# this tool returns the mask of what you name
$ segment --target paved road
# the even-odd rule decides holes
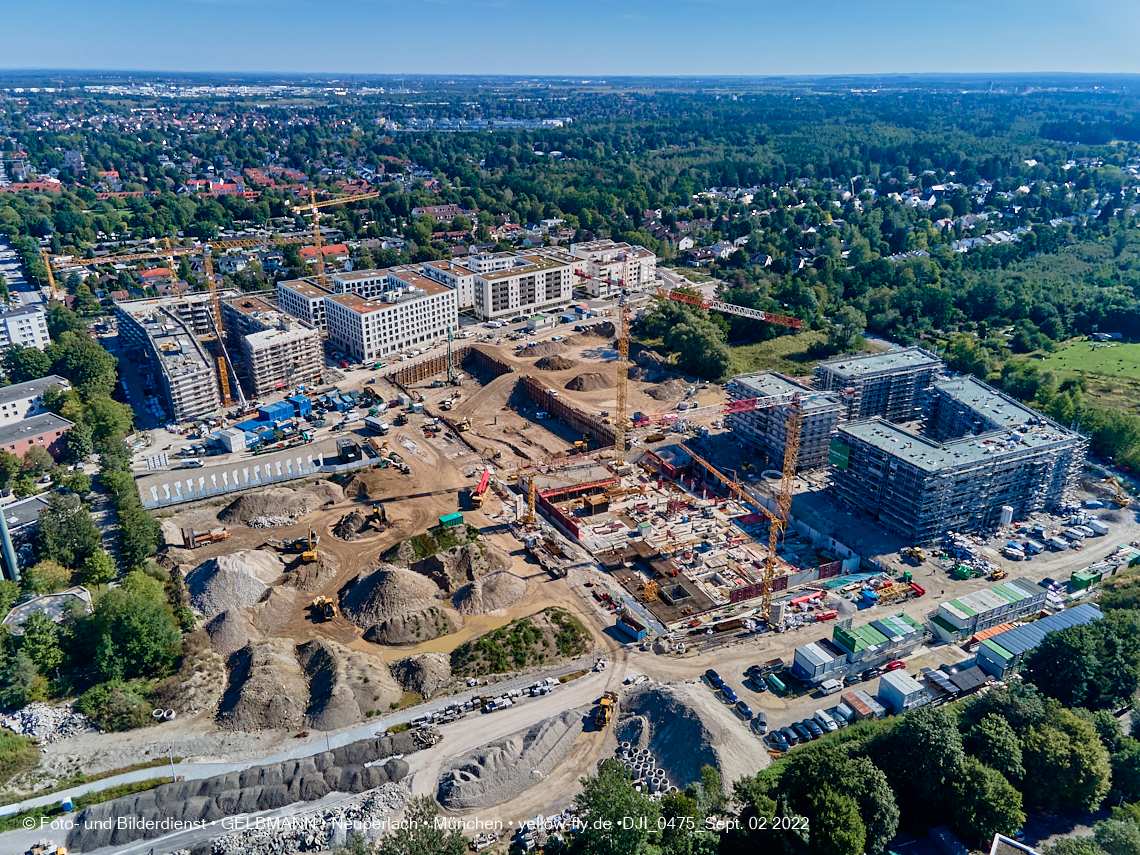
[[[12,295],[13,306],[40,305],[44,302],[41,291],[26,280],[18,256],[4,237],[0,237],[0,273],[4,278]]]

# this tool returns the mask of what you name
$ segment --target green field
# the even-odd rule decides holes
[[[1041,359],[1041,368],[1052,372],[1060,379],[1082,375],[1087,381],[1087,397],[1103,405],[1123,410],[1131,409],[1140,403],[1140,344],[1126,343],[1105,343],[1083,341],[1072,343]]]
[[[809,330],[792,335],[782,336],[766,341],[748,345],[730,346],[735,372],[773,371],[794,376],[810,375],[816,363],[821,357],[822,346],[827,342],[827,332]],[[874,352],[884,349],[880,346],[864,342],[863,352]]]

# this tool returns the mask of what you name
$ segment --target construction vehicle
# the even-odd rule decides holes
[[[316,548],[319,538],[314,532],[310,525],[307,541],[307,548],[302,553],[302,563],[312,563],[317,561],[318,555]]]
[[[1110,477],[1104,482],[1115,487],[1116,493],[1112,501],[1120,507],[1125,508],[1131,504],[1131,497],[1126,494],[1120,481],[1114,477]]]
[[[183,529],[184,542],[185,548],[194,549],[207,544],[221,541],[227,539],[230,535],[227,529],[223,528],[219,528],[213,529],[207,532],[195,532],[192,528]]]
[[[382,503],[377,503],[373,504],[372,512],[376,522],[377,526],[383,525],[387,523],[386,511]]]
[[[901,552],[902,558],[912,561],[917,564],[925,561],[927,556],[923,550],[917,547],[909,546],[904,548]]]
[[[311,607],[315,614],[320,616],[325,620],[331,620],[337,617],[338,613],[337,607],[334,600],[330,597],[326,596],[320,596],[312,601]]]
[[[584,453],[588,450],[589,438],[587,434],[583,434],[582,440],[573,442],[574,449],[578,453]]]
[[[469,431],[471,427],[469,419],[465,417],[457,426],[457,430],[460,432],[464,432]]]
[[[408,418],[406,413],[400,411],[395,418],[394,424],[398,426],[403,426],[408,424]]]
[[[471,498],[472,506],[477,509],[482,507],[484,496],[488,488],[492,471],[488,465],[485,469],[478,485],[472,493]]]
[[[999,581],[1006,578],[1008,574],[1005,570],[999,568],[994,570],[988,577],[990,581]]]
[[[449,398],[444,400],[440,404],[440,409],[443,411],[450,411],[453,407],[453,400]]]
[[[611,691],[607,691],[603,693],[594,712],[593,718],[594,724],[600,728],[604,728],[608,726],[612,719],[614,709],[617,699],[617,694]]]

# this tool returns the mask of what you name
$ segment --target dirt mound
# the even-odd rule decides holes
[[[585,330],[580,334],[584,337],[613,338],[617,335],[617,331],[613,322],[606,321],[593,325]]]
[[[689,386],[683,381],[677,378],[673,378],[657,384],[650,389],[646,390],[646,394],[658,401],[664,401],[676,399],[684,395]]]
[[[325,505],[344,501],[344,493],[340,486],[331,482],[321,481],[297,489],[283,488],[270,488],[243,495],[230,504],[217,517],[223,522],[247,525],[252,528],[262,528],[295,524],[300,518]]]
[[[462,618],[452,610],[432,606],[424,609],[390,617],[368,627],[363,636],[364,640],[383,645],[406,645],[415,644],[453,633],[462,627]]]
[[[452,677],[448,655],[443,653],[422,653],[398,660],[391,665],[391,672],[393,677],[405,691],[416,693],[426,700],[451,685]]]
[[[552,357],[564,353],[568,349],[566,345],[560,342],[549,341],[538,344],[534,347],[528,347],[521,355],[527,358]]]
[[[211,647],[211,639],[205,631],[199,630],[185,637],[184,654],[179,671],[156,686],[150,699],[156,707],[171,708],[184,715],[194,715],[208,710],[215,711],[226,687],[226,673],[223,656]]]
[[[527,617],[520,618],[460,645],[451,654],[452,671],[458,676],[475,676],[516,671],[535,666],[542,666],[583,654],[591,647],[593,639],[590,632],[577,617],[557,607],[550,607]]]
[[[341,518],[341,520],[332,527],[332,533],[339,539],[346,541],[353,541],[374,533],[371,523],[371,517],[362,509],[356,509]]]
[[[328,550],[318,550],[318,558],[316,562],[305,563],[298,555],[292,564],[288,566],[284,575],[281,580],[281,586],[296,589],[302,591],[311,591],[316,590],[335,579],[339,572],[340,564],[335,554]]]
[[[221,657],[227,657],[246,646],[252,641],[262,641],[260,632],[254,627],[243,609],[229,609],[217,615],[203,627],[209,636],[212,647]]]
[[[471,582],[459,589],[452,597],[452,603],[461,614],[470,615],[482,614],[502,609],[523,598],[528,590],[526,581],[510,572],[500,571]]]
[[[500,548],[488,543],[478,542],[449,548],[411,565],[410,570],[428,577],[444,591],[451,592],[458,586],[496,571],[511,568],[511,557]]]
[[[611,374],[592,372],[578,375],[572,379],[566,384],[565,389],[572,391],[583,391],[588,392],[614,388],[617,383]]]
[[[261,599],[272,584],[281,576],[284,566],[277,554],[259,550],[240,550],[233,553],[205,561],[193,569],[186,578],[192,606],[208,619],[230,609],[241,608],[255,604]]]
[[[340,593],[341,607],[345,617],[358,626],[367,627],[391,618],[426,609],[436,605],[441,598],[440,589],[434,582],[422,575],[389,565],[382,565],[379,569],[361,574]]]
[[[354,725],[364,720],[368,712],[379,713],[403,697],[403,689],[395,682],[384,660],[345,647],[329,639],[319,639],[299,646],[297,650],[297,658],[309,679],[308,707],[306,711],[306,726],[326,730],[334,730]]]
[[[447,810],[464,811],[486,808],[514,798],[538,783],[566,757],[583,728],[583,713],[570,710],[453,759],[439,780],[438,800]]]
[[[542,357],[535,363],[535,367],[541,370],[554,371],[564,370],[576,367],[579,363],[575,361],[558,355]]]

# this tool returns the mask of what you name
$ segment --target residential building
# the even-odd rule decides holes
[[[965,375],[935,382],[929,391],[925,416],[925,433],[932,438],[940,441],[1004,430],[1019,430],[1026,427],[1047,426],[1053,423],[1044,416],[1013,398],[974,378]]]
[[[259,397],[289,386],[310,383],[321,374],[324,358],[320,331],[312,326],[288,316],[260,296],[250,294],[237,297],[222,304],[223,325],[226,330],[230,355],[241,378],[252,397]]]
[[[47,412],[43,404],[43,395],[45,390],[53,386],[66,390],[71,388],[69,381],[57,375],[49,375],[45,377],[0,388],[0,427],[11,425],[33,416]]]
[[[596,240],[571,244],[570,249],[572,256],[585,262],[580,271],[593,278],[584,280],[582,285],[590,295],[596,298],[612,296],[619,288],[644,288],[653,283],[656,278],[657,258],[654,253],[642,247],[608,240]]]
[[[23,306],[0,313],[0,350],[13,346],[32,347],[43,351],[51,341],[48,330],[45,310],[38,306]]]
[[[850,421],[872,418],[878,416],[895,423],[912,421],[920,417],[927,392],[943,368],[942,360],[917,346],[866,355],[842,357],[821,362],[815,369],[815,388],[841,393],[846,407],[845,418]]]
[[[141,354],[143,369],[153,374],[156,386],[162,395],[166,411],[175,422],[186,422],[215,411],[222,405],[213,356],[209,355],[190,327],[175,311],[186,302],[151,299],[116,303],[120,336],[129,347],[137,348]],[[205,314],[209,319],[208,301]],[[194,308],[204,304],[194,303]]]
[[[828,461],[829,445],[843,414],[843,406],[837,394],[816,392],[790,378],[770,371],[735,376],[729,383],[728,390],[734,401],[775,397],[780,399],[780,403],[728,415],[725,421],[737,438],[767,459],[772,467],[782,467],[792,398],[796,394],[800,395],[802,418],[799,450],[796,469],[812,469],[823,465]]]
[[[22,458],[30,448],[37,446],[46,450],[56,459],[64,453],[63,436],[75,424],[49,411],[11,423],[0,426],[0,448]]]
[[[417,207],[412,209],[412,216],[417,219],[424,216],[428,216],[437,221],[450,220],[457,216],[462,215],[467,213],[462,207],[456,204],[445,204],[439,205]]]
[[[351,254],[346,244],[340,243],[335,244],[322,245],[321,254],[325,263],[332,261],[342,262],[348,260]],[[317,248],[313,246],[304,246],[299,249],[299,256],[304,263],[313,264],[317,259]]]
[[[323,331],[326,327],[325,306],[325,299],[333,293],[317,284],[312,279],[299,279],[278,282],[277,287],[279,306],[290,314]]]
[[[473,283],[474,309],[477,316],[483,319],[495,319],[520,314],[551,312],[569,305],[573,296],[574,257],[558,250],[544,249],[518,253],[497,253],[489,255],[472,255],[467,260],[467,266],[475,272]]]
[[[135,314],[159,310],[172,316],[183,324],[194,336],[207,336],[215,333],[215,321],[212,310],[210,294],[204,290],[165,297],[126,301],[116,301],[116,311],[120,312],[120,305],[132,307],[128,311]],[[219,301],[234,296],[239,292],[231,290],[220,290]]]
[[[474,271],[465,266],[451,261],[442,260],[429,262],[422,264],[422,274],[456,291],[459,310],[471,308],[475,306],[474,293]]]
[[[366,299],[372,299],[389,289],[388,275],[389,269],[370,269],[366,270],[343,271],[333,274],[330,278],[330,289],[334,294],[355,293]]]
[[[389,355],[419,344],[429,343],[446,336],[448,328],[458,329],[458,311],[455,291],[416,273],[402,272],[394,275],[393,281],[399,283],[399,289],[387,291],[371,301],[353,292],[331,295],[325,299],[327,329],[330,340],[358,360],[366,362]]]

